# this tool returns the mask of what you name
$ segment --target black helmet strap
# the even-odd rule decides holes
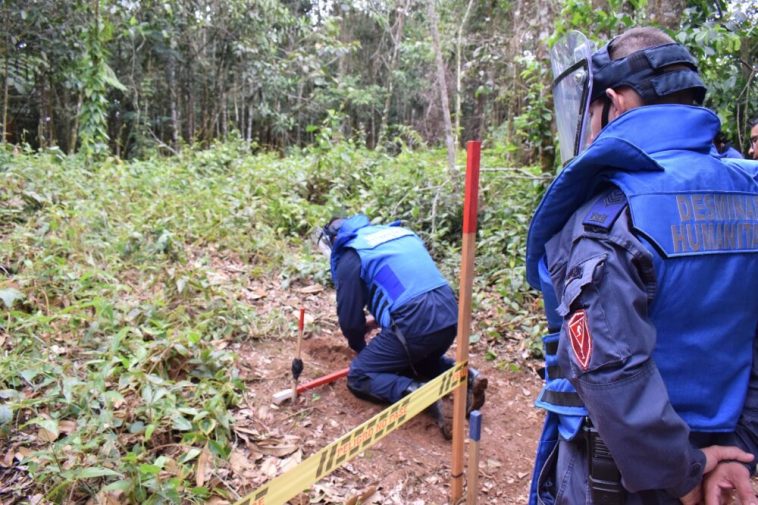
[[[608,51],[615,39],[613,39],[603,48],[592,55],[592,72],[593,80],[591,102],[605,95],[605,89],[628,86],[634,89],[646,102],[687,89],[692,89],[696,103],[702,104],[705,97],[706,88],[698,74],[696,63],[686,48],[676,43],[672,43],[640,50],[620,59],[612,60]],[[670,69],[674,65],[679,65],[683,68]]]
[[[610,108],[612,104],[611,100],[608,96],[604,96],[604,101],[601,118],[601,128],[605,128],[609,121],[609,114]]]

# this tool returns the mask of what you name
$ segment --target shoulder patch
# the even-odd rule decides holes
[[[568,321],[568,328],[570,343],[577,362],[584,371],[588,370],[592,353],[592,339],[589,327],[586,311],[582,309],[577,311],[572,314]]]
[[[596,231],[608,232],[611,228],[623,209],[627,204],[626,198],[622,191],[618,189],[614,189],[597,199],[586,216],[582,223],[587,230]]]

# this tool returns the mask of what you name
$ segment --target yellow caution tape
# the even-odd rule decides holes
[[[413,393],[405,397],[303,461],[299,465],[280,475],[235,503],[235,505],[281,505],[359,454],[420,413],[430,405],[465,382],[467,378],[467,362],[457,364],[451,369],[435,378]]]

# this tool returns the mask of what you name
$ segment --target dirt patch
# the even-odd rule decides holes
[[[303,342],[303,359],[313,362],[317,362],[321,366],[333,366],[335,370],[351,360],[355,353],[344,343],[335,344],[331,339],[321,337],[317,337]]]
[[[243,364],[241,375],[248,385],[243,408],[235,413],[236,426],[253,428],[258,437],[297,446],[295,461],[303,460],[387,407],[358,399],[349,392],[343,379],[304,394],[295,402],[276,406],[271,403],[272,393],[292,386],[290,367],[295,350],[296,331],[293,327],[290,335],[284,335],[281,340],[248,342],[237,345]],[[541,427],[542,414],[532,406],[541,381],[533,370],[539,363],[524,359],[505,342],[498,344],[480,342],[470,347],[471,363],[485,373],[489,380],[486,403],[482,410],[483,422],[479,474],[479,503],[526,503],[536,444]],[[407,504],[420,505],[449,503],[451,443],[445,440],[434,422],[426,415],[419,415],[353,460],[320,481],[291,503],[345,503],[364,494],[362,503]],[[325,290],[317,296],[305,296],[299,301],[305,305],[307,313],[318,315],[316,328],[303,343],[303,359],[305,368],[300,381],[306,381],[347,366],[354,355],[337,329],[332,290]],[[255,471],[237,485],[242,496],[296,462],[287,460],[292,454],[277,457],[253,453],[259,445],[246,445],[240,441],[238,447],[255,465]],[[488,349],[499,356],[499,361],[485,361],[484,356]]]

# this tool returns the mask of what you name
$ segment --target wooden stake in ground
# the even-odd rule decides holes
[[[292,398],[294,402],[297,398],[298,390],[297,386],[299,377],[303,370],[304,366],[301,357],[301,350],[304,328],[304,323],[305,309],[300,307],[300,310],[298,328],[298,335],[296,351],[296,358],[293,359],[292,364],[293,385],[292,392]]]
[[[471,322],[471,301],[474,270],[475,247],[477,224],[478,195],[481,141],[468,141],[467,146],[467,163],[463,223],[463,236],[461,266],[457,338],[456,361],[460,363],[468,360],[470,326]],[[457,503],[463,494],[464,431],[467,385],[465,381],[454,390],[453,421],[451,503]]]
[[[481,430],[481,424],[482,420],[481,413],[477,410],[470,412],[469,425],[469,453],[467,473],[467,496],[466,505],[476,505],[478,494],[478,481],[479,453]]]

